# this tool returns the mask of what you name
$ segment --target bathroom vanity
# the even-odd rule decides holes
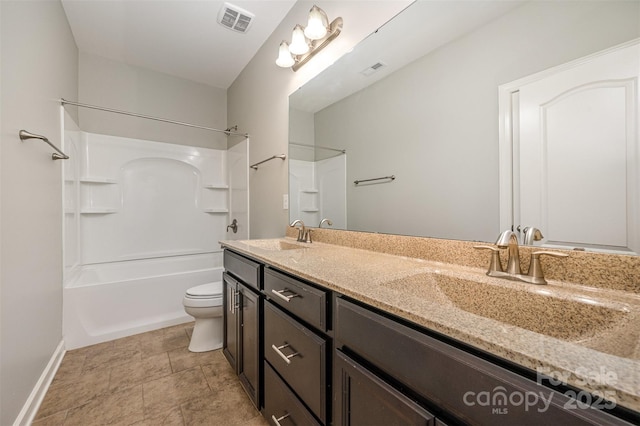
[[[225,355],[240,374],[241,382],[265,418],[273,425],[302,424],[416,424],[433,425],[456,424],[638,424],[640,399],[637,354],[620,349],[606,337],[620,328],[636,327],[640,318],[640,302],[637,297],[625,298],[621,292],[606,292],[606,298],[587,293],[591,301],[582,312],[573,287],[553,282],[541,289],[552,295],[540,293],[540,287],[490,278],[480,269],[315,242],[311,244],[285,239],[224,241],[227,297],[225,309]],[[560,325],[575,316],[591,316],[585,329]],[[537,313],[539,302],[549,321]],[[246,297],[237,289],[245,286],[251,297]],[[480,305],[490,308],[480,313]]]

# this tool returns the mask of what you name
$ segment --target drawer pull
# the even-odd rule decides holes
[[[282,290],[278,290],[272,289],[271,292],[280,298],[287,302],[290,302],[290,300],[296,297],[300,297],[300,295],[295,293],[290,290],[286,288]],[[284,295],[283,293],[287,291],[291,293],[288,295]]]
[[[291,346],[288,344],[276,347],[273,343],[272,348],[287,364],[291,364],[290,358],[294,357],[300,354],[298,353],[300,352],[296,352],[290,355],[286,355],[280,350],[282,349]]]
[[[290,416],[290,413],[286,413],[285,415],[278,418],[275,417],[275,415],[272,415],[271,417],[274,422],[277,426],[281,426],[280,421]]]

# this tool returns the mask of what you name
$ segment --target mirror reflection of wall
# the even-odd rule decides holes
[[[499,215],[498,89],[501,85],[639,37],[640,2],[616,2],[584,1],[522,2],[479,26],[475,26],[438,46],[418,40],[401,20],[407,15],[429,19],[426,14],[446,13],[455,26],[454,14],[465,11],[466,2],[432,2],[418,1],[362,43],[376,56],[359,57],[360,46],[290,97],[292,124],[302,113],[313,114],[312,130],[308,130],[315,144],[347,150],[346,184],[348,229],[362,231],[493,242],[501,230]],[[347,88],[333,103],[325,101],[341,80],[358,80],[363,88],[367,77],[359,73],[376,62],[388,64],[372,75],[378,81],[356,92]],[[432,50],[397,70],[390,59],[403,44],[421,44],[429,44]],[[395,181],[373,185],[355,186],[353,180],[395,175]],[[375,48],[377,40],[397,31],[394,42]],[[314,108],[310,96],[320,96],[325,104]],[[468,2],[489,5],[505,2]],[[316,95],[308,94],[315,85]]]
[[[347,229],[346,214],[346,169],[347,159],[345,150],[320,146],[314,143],[313,124],[314,115],[308,112],[291,110],[289,150],[289,188],[290,200],[289,207],[291,220],[300,219],[308,226],[320,226],[320,222],[324,219],[329,219],[330,223],[325,222],[324,226],[334,227],[338,229]]]

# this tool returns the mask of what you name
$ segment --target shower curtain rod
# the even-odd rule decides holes
[[[193,124],[161,118],[139,114],[103,107],[65,100],[63,97],[60,101],[62,105],[68,104],[91,109],[93,109],[141,118],[175,124],[193,128],[195,128],[224,133],[228,136],[231,135],[238,135],[246,138],[250,137],[248,133],[241,133],[230,131],[230,129],[222,130]]]

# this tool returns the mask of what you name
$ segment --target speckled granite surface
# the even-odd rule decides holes
[[[326,229],[312,228],[313,241],[398,255],[440,262],[453,263],[472,267],[487,268],[489,264],[489,252],[482,250],[474,250],[472,246],[493,243],[440,239]],[[545,277],[553,280],[583,284],[588,286],[629,291],[640,294],[640,256],[621,255],[565,250],[554,250],[569,254],[569,257],[560,259],[548,257],[541,257]],[[541,248],[520,247],[522,270],[528,270],[530,253]],[[285,236],[294,238],[297,234],[297,230],[288,226]],[[507,265],[506,250],[501,251],[503,265]]]
[[[489,277],[484,274],[488,261],[488,253],[472,249],[475,243],[314,229],[314,244],[298,243],[292,238],[265,240],[225,241],[221,244],[291,273],[529,368],[557,377],[562,381],[597,394],[602,391],[617,404],[640,412],[640,294],[638,280],[640,268],[636,259],[630,256],[601,255],[607,259],[588,253],[571,253],[568,264],[556,265],[553,258],[543,264],[549,285],[541,286]],[[620,269],[609,275],[601,275],[608,267]],[[597,272],[591,274],[583,268],[592,265]],[[584,270],[578,272],[571,270],[576,263]],[[527,259],[529,249],[524,248],[520,254]],[[609,283],[611,275],[621,282]],[[529,266],[523,262],[523,270]]]

